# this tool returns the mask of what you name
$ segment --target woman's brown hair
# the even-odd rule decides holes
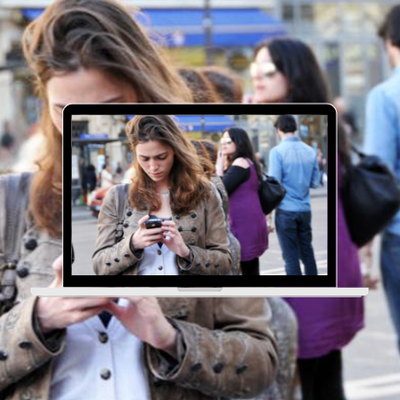
[[[82,68],[96,68],[114,78],[132,86],[139,101],[148,102],[191,102],[191,94],[176,72],[168,64],[161,53],[148,38],[144,31],[124,8],[112,0],[58,0],[49,6],[42,15],[26,28],[23,38],[23,47],[25,56],[34,74],[37,92],[43,103],[43,111],[41,121],[41,127],[47,139],[47,148],[46,155],[39,163],[40,168],[33,183],[30,210],[38,227],[45,229],[55,236],[61,236],[62,185],[61,144],[61,136],[51,120],[46,92],[46,85],[53,76],[75,72]]]
[[[207,199],[209,194],[209,183],[203,172],[203,168],[197,156],[196,150],[172,118],[165,115],[137,115],[126,125],[126,130],[134,155],[134,166],[136,173],[130,186],[129,199],[132,206],[144,212],[148,208],[150,212],[157,210],[161,207],[161,201],[156,192],[155,183],[143,170],[137,160],[136,145],[154,140],[173,149],[174,154],[174,162],[170,174],[170,181],[171,205],[173,213],[187,214],[197,206],[203,199]]]
[[[207,178],[210,179],[215,172],[215,165],[211,160],[208,152],[206,148],[202,142],[198,140],[191,140],[192,145],[193,145],[197,152],[200,162],[203,167],[204,172]]]

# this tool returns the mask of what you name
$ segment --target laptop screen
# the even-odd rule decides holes
[[[72,236],[63,234],[63,247],[72,248],[76,260],[69,259],[69,252],[64,251],[63,285],[69,287],[336,287],[337,207],[337,155],[336,110],[329,104],[183,104],[71,104],[63,111],[63,233],[71,226]],[[69,197],[72,205],[70,214]]]

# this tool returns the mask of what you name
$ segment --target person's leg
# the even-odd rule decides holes
[[[302,397],[302,399],[307,400],[317,400],[314,394],[314,389],[316,377],[318,370],[318,365],[319,359],[318,358],[314,359],[298,359],[298,367],[300,378]]]
[[[300,253],[300,257],[305,267],[305,275],[317,275],[318,273],[312,243],[311,212],[300,212],[298,220],[298,233]]]
[[[275,215],[275,224],[279,242],[285,263],[285,267],[287,275],[302,275],[300,267],[297,233],[297,226],[296,217],[297,213],[285,211],[278,209]]]
[[[319,363],[318,374],[318,379],[316,379],[314,388],[315,400],[345,400],[344,388],[343,388],[342,365],[341,351],[336,350],[321,358]]]
[[[400,236],[387,232],[385,232],[382,237],[381,256],[381,273],[390,313],[397,335],[397,344],[400,353]]]
[[[241,262],[241,266],[242,274],[245,275],[260,275],[259,270],[259,258],[255,258],[255,259],[248,261],[243,261]]]
[[[299,359],[298,362],[302,392],[302,399],[307,400],[345,400],[343,385],[341,353],[340,351],[334,351],[326,355],[318,358],[308,359]]]

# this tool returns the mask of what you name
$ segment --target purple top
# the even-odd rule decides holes
[[[265,216],[262,210],[259,198],[258,191],[259,183],[257,174],[254,165],[247,160],[249,164],[250,172],[250,178],[239,186],[229,197],[229,221],[231,226],[231,230],[234,236],[239,240],[241,247],[241,261],[248,261],[260,257],[268,248],[268,230]]]
[[[299,326],[299,342],[298,357],[304,359],[321,357],[334,350],[338,350],[348,344],[359,330],[364,327],[363,298],[289,298],[285,299],[291,306],[297,315]],[[362,280],[357,249],[351,241],[344,216],[343,208],[340,193],[338,189],[338,287],[362,287]],[[340,163],[338,159],[338,186],[340,190]]]

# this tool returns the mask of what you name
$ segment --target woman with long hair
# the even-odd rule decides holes
[[[224,131],[221,141],[222,149],[219,153],[216,167],[218,175],[222,177],[225,186],[229,197],[230,223],[232,232],[239,241],[241,246],[241,267],[243,275],[259,275],[259,257],[268,249],[268,229],[265,216],[262,210],[258,193],[259,183],[262,178],[261,167],[256,159],[253,147],[247,132],[240,128],[234,127]],[[223,166],[226,159],[227,164]]]
[[[33,179],[33,185],[29,195],[28,217],[24,233],[14,239],[24,243],[17,259],[4,259],[8,246],[5,222],[12,216],[22,219],[26,213],[7,209],[14,206],[8,199],[25,186],[9,187],[7,178],[0,178],[0,263],[7,262],[8,270],[15,270],[16,297],[10,298],[12,310],[6,311],[2,295],[0,325],[0,396],[8,400],[24,398],[69,399],[84,398],[99,399],[108,393],[111,397],[127,399],[155,399],[186,398],[249,397],[261,392],[273,379],[277,361],[275,341],[269,327],[270,310],[259,299],[186,299],[128,298],[124,299],[36,297],[30,295],[30,287],[61,286],[62,278],[61,235],[62,231],[62,192],[61,111],[66,104],[84,102],[190,102],[189,92],[142,30],[123,7],[111,0],[58,0],[50,5],[43,14],[28,27],[24,37],[24,50],[37,82],[38,92],[43,104],[42,129],[46,136],[47,153]],[[111,311],[115,318],[105,318],[104,311]]]
[[[324,76],[313,52],[309,46],[300,40],[291,38],[279,38],[260,43],[255,49],[254,54],[254,60],[250,67],[250,73],[252,80],[254,93],[252,99],[256,103],[304,102],[327,102],[329,95],[328,87]]]
[[[355,298],[328,298],[322,299],[290,298],[286,300],[294,310],[298,319],[299,333],[298,361],[303,398],[313,400],[344,399],[341,351],[363,327],[363,300]],[[290,38],[281,38],[261,43],[255,50],[251,73],[253,81],[254,94],[253,100],[257,102],[330,102],[328,85],[314,54],[307,44],[299,40]],[[341,207],[341,200],[339,195],[338,202],[338,287],[362,287],[360,267],[356,249],[351,241]],[[349,162],[348,146],[339,121],[339,164]]]
[[[111,189],[105,199],[99,215],[99,231],[93,261],[94,270],[99,274],[174,274],[230,274],[232,262],[228,244],[227,233],[219,197],[214,186],[208,181],[194,147],[171,117],[164,115],[141,115],[133,118],[127,125],[126,129],[134,155],[134,166],[136,173],[129,188],[127,214],[124,224],[125,238],[115,245],[115,230],[118,222],[115,196],[118,196],[118,188]],[[146,222],[151,216],[161,218],[163,226],[153,229],[146,229]],[[153,257],[158,253],[161,257]]]

